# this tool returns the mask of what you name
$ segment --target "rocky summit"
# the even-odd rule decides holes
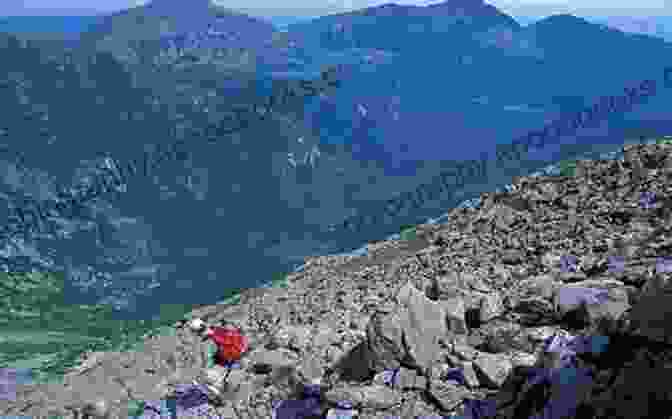
[[[573,175],[517,177],[508,191],[482,194],[479,207],[452,209],[447,223],[418,225],[416,237],[409,241],[390,240],[371,244],[365,256],[328,256],[308,260],[305,269],[288,276],[283,286],[247,290],[236,303],[199,307],[185,320],[174,325],[173,335],[148,336],[137,351],[126,353],[91,353],[59,383],[18,385],[14,400],[0,400],[0,414],[40,417],[55,415],[71,418],[185,417],[254,418],[322,418],[401,419],[446,417],[515,419],[544,418],[602,419],[671,418],[672,403],[672,259],[668,259],[672,245],[672,144],[625,145],[622,160],[577,161]],[[250,342],[236,367],[212,365],[207,343],[197,331],[203,325],[236,325]],[[141,406],[137,413],[129,413],[130,406]]]

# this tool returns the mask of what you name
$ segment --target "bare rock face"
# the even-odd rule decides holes
[[[95,419],[108,419],[110,416],[110,408],[108,403],[105,399],[101,399],[86,404],[83,410],[84,415],[88,415]]]
[[[664,276],[660,274],[651,278],[644,295],[639,298],[637,304],[632,308],[631,317],[633,325],[637,330],[637,333],[655,341],[672,344],[672,303],[672,283],[668,274]]]
[[[432,364],[440,352],[439,341],[447,336],[446,315],[442,305],[428,298],[408,282],[399,292],[397,299],[403,309],[401,322],[408,358],[413,366],[417,366],[422,371],[428,374]]]
[[[405,315],[398,312],[388,313],[377,312],[372,315],[367,327],[367,347],[372,356],[374,364],[371,367],[374,372],[380,372],[387,369],[394,369],[399,368],[401,361],[405,359],[407,354],[404,345],[403,338],[404,330],[402,324],[402,319]]]
[[[663,263],[672,235],[672,214],[662,206],[671,189],[667,177],[672,145],[626,146],[627,161],[580,162],[576,177],[526,177],[518,179],[509,193],[483,194],[481,207],[454,209],[447,224],[422,226],[426,249],[407,249],[393,243],[378,246],[361,258],[323,257],[314,259],[303,271],[289,275],[286,288],[269,292],[251,292],[240,299],[245,308],[223,305],[199,308],[194,314],[206,323],[233,320],[253,342],[237,368],[209,367],[199,332],[204,324],[177,324],[175,336],[148,339],[142,352],[98,354],[64,377],[64,385],[38,385],[17,387],[17,400],[0,400],[0,413],[7,415],[61,414],[67,417],[125,417],[120,407],[132,400],[180,396],[175,386],[201,383],[208,395],[198,411],[179,403],[177,417],[212,414],[235,419],[273,417],[291,412],[309,417],[334,417],[350,412],[363,419],[408,418],[437,415],[506,419],[553,417],[552,413],[568,419],[668,418],[672,407],[671,274]],[[662,200],[643,207],[638,204],[641,192],[652,192]],[[627,255],[625,263],[613,264],[613,257]]]
[[[396,369],[403,365],[419,369],[425,374],[429,373],[432,364],[439,352],[439,341],[447,336],[446,314],[442,305],[428,298],[410,283],[406,283],[400,290],[396,298],[399,302],[397,309],[392,312],[377,312],[372,315],[367,327],[367,348],[374,363],[370,367],[373,373]]]
[[[239,400],[246,399],[250,386],[250,382],[245,372],[239,369],[229,369],[219,366],[204,370],[201,376],[197,378],[196,382],[204,386],[207,392],[208,398],[213,404],[222,405],[226,401]]]

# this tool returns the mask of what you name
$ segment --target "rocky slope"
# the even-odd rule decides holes
[[[62,383],[17,385],[15,400],[0,400],[0,413],[16,415],[83,417],[128,417],[128,402],[161,400],[194,381],[207,390],[209,400],[196,408],[177,411],[180,417],[270,418],[275,405],[278,418],[300,417],[287,414],[291,407],[299,405],[306,388],[320,391],[319,399],[313,398],[310,417],[335,417],[338,402],[349,401],[360,418],[371,419],[449,416],[453,413],[475,418],[478,401],[490,401],[498,418],[531,418],[552,417],[585,418],[668,418],[672,406],[671,269],[665,259],[670,253],[672,144],[625,145],[624,160],[578,161],[574,176],[519,177],[509,192],[483,194],[480,207],[453,209],[448,224],[420,226],[413,242],[384,241],[370,246],[365,257],[323,257],[309,260],[304,270],[288,276],[283,287],[250,290],[234,303],[201,307],[189,314],[214,325],[230,322],[239,326],[252,342],[237,368],[227,373],[224,367],[208,368],[207,345],[182,322],[176,322],[173,335],[148,337],[135,353],[91,353],[80,368],[65,375]],[[582,349],[571,345],[571,336],[593,338],[592,344]],[[544,370],[551,378],[548,385],[533,380]],[[144,417],[159,417],[148,410]]]

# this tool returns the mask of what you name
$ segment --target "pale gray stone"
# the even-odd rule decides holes
[[[494,354],[480,353],[478,357],[473,362],[474,368],[478,375],[480,380],[484,386],[497,388],[501,386],[512,371],[513,366],[508,356],[504,355]]]

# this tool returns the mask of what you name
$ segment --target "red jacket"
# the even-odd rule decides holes
[[[247,351],[248,347],[248,339],[240,333],[238,329],[231,327],[213,327],[208,330],[207,335],[217,346],[218,350],[215,356],[215,362],[220,365],[222,365],[240,360],[243,353]]]

